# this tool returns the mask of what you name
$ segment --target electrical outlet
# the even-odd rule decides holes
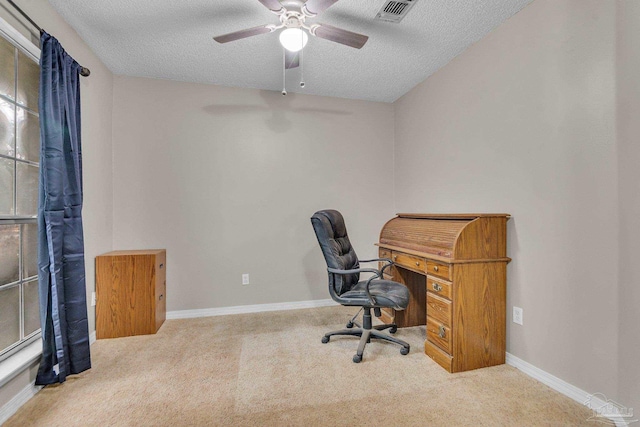
[[[521,325],[523,325],[523,309],[519,307],[514,306],[513,308],[513,312],[512,319],[514,323]]]
[[[250,285],[249,274],[245,273],[246,274],[242,274],[242,284],[245,285]]]
[[[92,292],[91,299],[91,306],[96,306],[96,293],[94,292]]]

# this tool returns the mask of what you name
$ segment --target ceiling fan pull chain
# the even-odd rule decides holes
[[[283,86],[282,95],[285,96],[287,95],[286,86],[286,51],[283,46]]]
[[[304,45],[304,35],[301,30],[301,40],[303,48],[300,51],[300,57],[299,59],[301,72],[301,76],[300,87],[303,88],[305,87],[304,76],[304,63],[303,59]]]

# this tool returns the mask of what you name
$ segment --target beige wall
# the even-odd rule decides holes
[[[618,1],[618,43],[617,47],[618,121],[620,221],[620,260],[619,323],[620,327],[619,346],[619,358],[620,400],[626,405],[633,408],[637,419],[640,414],[640,330],[640,261],[640,146],[639,142],[640,124],[640,2],[633,0]]]
[[[94,259],[96,255],[111,250],[112,246],[113,211],[112,170],[112,121],[113,75],[84,43],[77,34],[55,11],[46,0],[32,0],[17,2],[23,10],[50,33],[56,37],[70,54],[81,64],[91,69],[91,77],[81,79],[82,128],[84,192],[85,196],[83,213],[85,241],[86,273],[86,285],[89,298],[95,288]],[[19,390],[33,382],[32,370],[23,373],[0,390],[0,408],[14,395],[13,390]],[[8,21],[18,30],[28,36],[31,28],[22,26],[12,15],[13,11],[6,8],[0,6],[0,17]],[[89,331],[95,331],[95,314],[94,307],[89,306]],[[40,38],[31,36],[37,45]]]
[[[139,78],[116,77],[114,88],[114,249],[167,248],[167,307],[168,311],[309,300],[328,299],[326,269],[309,219],[316,210],[333,207],[343,212],[353,243],[361,257],[375,255],[374,245],[381,227],[393,214],[393,105],[295,94],[285,97],[275,92]],[[241,273],[250,273],[251,285],[241,285]]]
[[[616,2],[597,0],[536,0],[396,102],[395,144],[396,204],[398,211],[461,212],[506,212],[514,215],[508,224],[508,253],[513,259],[508,268],[508,352],[588,392],[601,392],[617,398],[618,292],[618,219],[615,74]],[[511,306],[524,308],[524,327],[511,323]]]

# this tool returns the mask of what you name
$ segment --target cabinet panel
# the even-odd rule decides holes
[[[156,332],[166,319],[166,253],[162,252],[156,256],[156,292],[155,296],[156,308],[155,320]]]
[[[453,285],[455,298],[453,302],[455,316],[454,347],[465,349],[457,353],[453,366],[454,370],[471,369],[505,363],[506,339],[506,263],[495,262],[488,264],[468,264],[457,266]]]
[[[166,255],[163,249],[156,251],[121,251],[113,252],[96,257],[96,334],[98,339],[118,337],[156,333],[164,321],[166,314],[165,290],[166,286],[165,271]]]

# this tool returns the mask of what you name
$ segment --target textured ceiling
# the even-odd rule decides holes
[[[281,91],[282,87],[282,49],[278,41],[278,32],[256,36],[225,44],[217,44],[211,37],[264,24],[278,24],[280,19],[256,0],[101,0],[48,0],[114,74],[157,78]],[[394,101],[447,63],[466,48],[523,8],[530,0],[419,0],[399,25],[373,19],[386,0],[341,0],[318,17],[308,19],[307,23],[324,23],[370,36],[367,44],[360,50],[312,37],[304,51],[304,90],[299,87],[300,69],[287,70],[287,91],[310,94],[389,102]]]

